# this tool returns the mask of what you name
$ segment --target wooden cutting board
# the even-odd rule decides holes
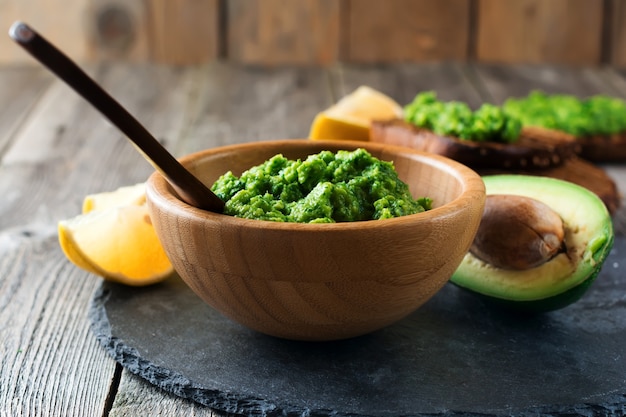
[[[369,335],[348,340],[324,343],[294,342],[261,335],[233,323],[203,303],[176,277],[154,286],[139,289],[105,282],[94,296],[90,316],[95,334],[102,345],[123,367],[165,390],[221,411],[249,415],[374,416],[435,416],[624,415],[626,407],[626,238],[618,237],[613,250],[595,283],[580,301],[562,310],[538,316],[519,316],[500,310],[450,284],[419,310],[395,325]]]

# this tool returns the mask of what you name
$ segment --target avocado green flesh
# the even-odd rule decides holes
[[[508,270],[497,268],[468,253],[451,278],[452,283],[469,290],[505,302],[525,310],[544,311],[563,307],[579,299],[596,277],[612,247],[614,238],[611,218],[605,206],[597,196],[583,187],[567,182],[550,178],[518,175],[496,175],[483,177],[486,186],[487,194],[511,194],[533,198],[545,203],[561,216],[565,226],[565,242],[568,253],[561,253],[549,261],[535,268],[524,270]]]
[[[498,305],[509,310],[526,313],[541,313],[555,310],[563,308],[579,300],[589,288],[594,281],[601,269],[597,268],[587,279],[578,285],[560,294],[550,297],[541,299],[525,301],[506,300],[494,297],[481,295],[485,299],[493,304]]]

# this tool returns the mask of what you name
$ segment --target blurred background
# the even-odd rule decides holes
[[[626,0],[214,0],[0,0],[0,24],[7,30],[16,19],[28,23],[79,62],[97,62],[105,60],[158,63],[172,65],[191,65],[223,60],[258,66],[294,65],[299,66],[329,66],[339,63],[365,63],[378,64],[404,62],[461,61],[499,63],[543,63],[582,66],[602,66],[626,67]],[[0,38],[0,64],[37,64],[5,36]]]

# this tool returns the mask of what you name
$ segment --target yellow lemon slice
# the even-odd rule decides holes
[[[388,96],[367,86],[361,86],[345,97],[344,97],[331,107],[317,114],[312,124],[309,135],[309,139],[331,139],[368,141],[370,124],[374,120],[385,120],[403,117],[403,109],[398,103]]]
[[[60,245],[68,259],[79,267],[110,280],[136,286],[151,284],[165,279],[173,272],[173,268],[162,247],[150,220],[147,206],[130,205],[106,210],[94,211],[59,222],[58,228]]]
[[[84,213],[73,218],[60,221],[58,225],[59,243],[66,257],[78,267],[109,280],[135,286],[149,285],[164,280],[174,272],[173,266],[165,253],[153,227],[145,201],[145,184],[139,184],[129,187],[124,187],[112,192],[88,195],[83,202]]]
[[[83,201],[82,213],[87,213],[91,211],[107,209],[115,207],[130,205],[140,205],[146,202],[145,191],[145,183],[141,183],[130,186],[121,187],[114,191],[86,195]]]

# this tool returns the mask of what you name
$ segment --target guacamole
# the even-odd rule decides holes
[[[549,95],[540,91],[533,91],[528,96],[521,98],[512,98],[507,100],[503,107],[506,113],[514,117],[520,118],[523,124],[529,126],[538,126],[563,131],[578,137],[583,137],[597,134],[608,135],[626,131],[626,104],[623,100],[603,95],[592,96],[585,99],[581,99],[572,95],[560,94]]]
[[[433,91],[419,93],[413,101],[404,107],[404,115],[407,122],[432,131],[439,135],[446,136],[452,136],[464,140],[480,142],[496,142],[511,143],[516,141],[520,134],[522,124],[516,116],[504,112],[502,108],[485,102],[477,111],[472,111],[466,103],[456,101],[444,102],[439,100]]]
[[[400,180],[392,163],[379,160],[362,148],[354,151],[322,152],[309,156],[304,160],[289,160],[279,153],[261,165],[250,168],[238,177],[229,171],[218,179],[211,188],[225,203],[224,213],[235,217],[283,222],[314,223],[329,223],[381,219],[396,217],[422,212],[431,208],[432,200],[426,197],[415,199],[411,196],[407,184]]]

